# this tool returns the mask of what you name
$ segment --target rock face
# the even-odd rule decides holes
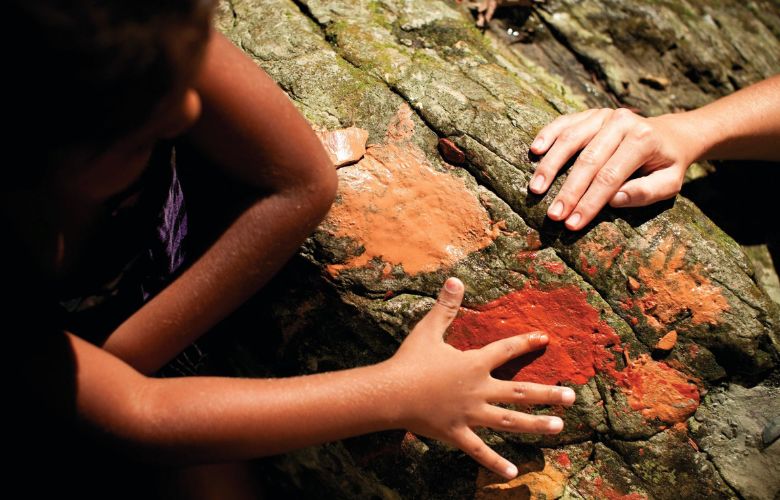
[[[620,103],[652,114],[697,106],[780,70],[780,5],[775,0],[691,2],[683,0],[551,0],[528,7],[500,8],[484,33],[475,28],[470,11],[458,2],[411,0],[339,1],[233,0],[221,3],[217,26],[270,73],[322,135],[355,126],[367,132],[368,146],[339,169],[340,191],[331,213],[280,277],[251,307],[262,320],[213,351],[240,375],[308,373],[373,363],[392,354],[411,326],[428,310],[443,280],[454,274],[466,283],[465,307],[447,334],[448,343],[465,350],[526,330],[545,329],[553,339],[544,354],[502,367],[501,377],[567,385],[578,393],[573,408],[540,408],[535,411],[562,416],[566,430],[556,437],[480,431],[485,440],[519,465],[521,476],[507,483],[480,468],[460,451],[404,432],[381,433],[288,454],[264,463],[271,493],[317,498],[774,498],[778,493],[778,443],[764,445],[761,427],[780,414],[779,370],[780,322],[777,307],[760,288],[741,248],[685,198],[639,210],[607,210],[584,231],[574,234],[544,215],[563,178],[542,198],[526,191],[534,163],[527,150],[537,130],[561,113]],[[744,461],[730,456],[731,444],[738,441]],[[272,351],[258,337],[280,339]]]

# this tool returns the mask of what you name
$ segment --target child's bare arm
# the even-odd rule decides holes
[[[126,321],[107,339],[103,347],[144,373],[153,373],[234,309],[270,279],[313,230],[328,210],[335,194],[336,182],[335,170],[311,128],[275,83],[248,58],[221,35],[213,34],[208,45],[203,68],[197,86],[203,105],[202,117],[188,134],[189,141],[233,177],[256,189],[257,199],[246,208],[205,254],[173,283]]]
[[[54,343],[17,354],[26,360],[27,373],[46,379],[49,367],[58,364],[51,356],[74,357],[75,399],[72,416],[143,458],[168,464],[242,459],[281,452],[316,443],[386,429],[403,428],[455,444],[487,468],[511,478],[518,470],[481,441],[471,429],[479,425],[511,432],[559,433],[563,425],[559,417],[535,416],[491,405],[499,401],[517,404],[572,404],[575,393],[568,388],[493,379],[490,371],[512,358],[544,346],[548,339],[541,333],[516,336],[492,343],[482,349],[462,352],[444,343],[441,336],[457,313],[463,294],[463,284],[452,277],[441,291],[436,305],[416,326],[392,358],[380,364],[343,371],[276,380],[197,377],[158,379],[145,377],[115,357],[71,334],[63,338],[35,336]],[[34,400],[51,400],[70,389],[67,377],[49,377],[49,384],[32,379],[25,388]],[[25,405],[27,411],[42,411]]]

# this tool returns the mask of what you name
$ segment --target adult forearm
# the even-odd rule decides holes
[[[677,115],[664,115],[675,119],[682,132],[688,135],[690,139],[689,143],[695,159],[737,159],[780,160],[780,79],[780,74],[750,86],[698,109]]]

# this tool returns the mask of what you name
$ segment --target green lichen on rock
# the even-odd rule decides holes
[[[753,486],[736,480],[710,436],[718,428],[714,395],[722,382],[756,384],[777,374],[780,325],[777,307],[754,281],[754,274],[740,247],[685,198],[639,210],[606,210],[584,231],[574,234],[545,217],[546,209],[565,177],[564,173],[545,197],[530,195],[526,188],[535,164],[527,149],[537,131],[561,113],[619,101],[653,113],[693,107],[780,70],[776,3],[715,0],[706,5],[680,0],[631,2],[551,0],[520,11],[532,34],[521,43],[508,44],[494,33],[477,31],[468,12],[455,2],[414,0],[339,1],[233,0],[221,4],[216,25],[272,76],[315,127],[331,129],[354,125],[369,131],[369,148],[363,161],[340,169],[340,192],[332,212],[256,307],[267,334],[278,333],[270,371],[283,375],[320,372],[376,362],[391,355],[412,325],[427,312],[446,276],[459,276],[466,285],[465,307],[478,311],[507,298],[533,292],[542,305],[564,291],[577,304],[562,314],[588,312],[593,328],[611,337],[587,381],[558,380],[577,391],[577,403],[570,409],[549,408],[537,410],[561,415],[567,426],[559,436],[512,435],[484,430],[481,436],[513,460],[535,465],[526,472],[539,480],[498,487],[466,455],[442,443],[397,432],[382,433],[286,455],[268,468],[286,494],[348,498],[492,498],[525,488],[534,497],[594,498],[612,495],[669,498],[677,491],[689,498],[750,496]],[[467,238],[477,245],[446,259],[416,262],[392,255],[390,246],[402,247],[411,234],[380,235],[387,248],[376,250],[367,236],[382,222],[381,200],[398,194],[398,184],[385,179],[407,176],[413,170],[426,179],[442,179],[474,218]],[[696,388],[696,395],[672,401],[666,414],[652,411],[629,379],[647,367],[679,379],[679,385]],[[252,329],[234,338],[224,357],[240,351],[239,373],[263,373],[245,353],[257,351],[257,365],[266,359]],[[436,149],[439,138],[447,138],[466,155],[462,166],[447,165]],[[660,338],[675,329],[678,344],[663,353],[653,348]],[[430,214],[407,231],[430,231],[440,216]],[[663,390],[647,386],[650,402],[667,404]],[[347,220],[373,211],[360,233]],[[682,423],[696,408],[703,396],[690,433]],[[346,210],[357,200],[368,203],[366,210]],[[399,195],[399,211],[416,200]],[[766,16],[757,15],[759,3],[770,10]],[[539,484],[557,484],[541,493]]]

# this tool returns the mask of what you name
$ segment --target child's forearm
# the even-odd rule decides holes
[[[142,459],[167,463],[207,462],[260,456],[382,429],[402,428],[458,446],[484,466],[509,478],[518,470],[489,447],[471,430],[476,427],[488,427],[507,432],[558,433],[564,423],[556,416],[537,416],[495,406],[491,402],[521,405],[573,403],[575,395],[569,388],[494,379],[491,372],[511,359],[545,346],[549,339],[539,332],[503,339],[476,350],[462,352],[444,343],[441,337],[457,313],[463,294],[463,284],[451,278],[430,312],[413,329],[392,358],[377,365],[337,372],[275,380],[198,377],[159,379],[145,377],[114,356],[71,334],[38,335],[23,352],[14,350],[24,360],[30,371],[25,389],[32,402],[19,407],[54,419],[67,415]],[[52,376],[45,368],[63,365],[72,366],[72,372]],[[40,407],[59,403],[59,408]]]
[[[138,441],[153,451],[151,459],[169,463],[185,461],[195,463],[244,459],[274,454],[328,441],[402,426],[398,417],[400,382],[391,378],[386,363],[347,370],[285,379],[235,379],[212,377],[165,379],[150,379],[145,397],[145,409],[138,422],[147,422],[139,431]]]
[[[188,136],[193,145],[231,176],[256,189],[257,198],[232,224],[207,252],[173,283],[126,321],[107,339],[103,347],[144,373],[154,372],[242,303],[273,276],[313,230],[328,210],[335,194],[336,182],[335,170],[311,128],[276,84],[238,49],[220,35],[214,35],[208,48],[198,88],[203,104],[203,116]]]
[[[251,458],[291,450],[312,444],[399,426],[398,407],[401,403],[402,381],[393,379],[388,363],[342,371],[285,379],[243,379],[212,377],[154,378],[145,377],[120,360],[75,336],[68,334],[68,345],[77,368],[74,372],[75,401],[64,408],[36,410],[55,415],[72,407],[79,421],[99,431],[102,439],[109,439],[139,459],[166,464],[203,463]],[[46,395],[33,396],[36,400],[55,399],[51,394],[61,391],[64,397],[72,381],[60,378],[58,387],[46,387]]]
[[[692,150],[692,157],[698,159],[735,159],[780,160],[780,79],[778,75],[757,83],[695,110],[677,115],[664,115],[671,120],[675,120],[678,127],[686,130],[690,140],[686,142]]]

